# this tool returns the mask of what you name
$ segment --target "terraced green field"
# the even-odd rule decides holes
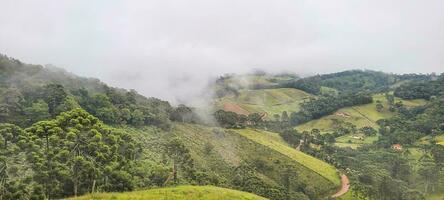
[[[111,199],[116,200],[173,200],[191,200],[189,199],[198,200],[230,200],[234,199],[245,200],[265,200],[267,199],[250,193],[229,189],[211,186],[176,186],[178,187],[163,188],[140,191],[120,193],[100,193],[87,195],[75,198],[71,198],[70,200],[88,200],[92,199],[97,200],[107,200]]]
[[[292,112],[299,110],[299,104],[305,100],[308,100],[312,95],[300,90],[289,88],[280,88],[278,89],[271,89],[249,90],[241,90],[239,96],[228,96],[217,100],[216,105],[217,107],[222,108],[225,103],[234,103],[251,113],[261,113],[266,112],[270,120],[274,114],[282,114],[283,111]]]
[[[245,75],[235,75],[227,79],[223,80],[223,84],[226,85],[231,86],[235,88],[248,88],[255,85],[270,86],[275,86],[279,84],[277,83],[280,83],[295,79],[295,77],[290,75],[263,75],[247,74]]]
[[[268,147],[273,150],[278,152],[296,161],[302,165],[314,171],[320,175],[333,183],[337,186],[341,185],[340,184],[340,179],[337,172],[335,168],[327,163],[301,152],[296,150],[288,145],[277,133],[248,129],[244,129],[240,130],[235,130],[240,134],[258,143]]]

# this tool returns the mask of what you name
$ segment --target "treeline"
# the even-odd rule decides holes
[[[281,87],[293,88],[302,90],[312,94],[318,95],[323,93],[323,87],[333,88],[339,91],[356,92],[381,92],[386,90],[399,79],[396,75],[388,74],[381,72],[366,70],[365,71],[359,70],[351,70],[347,71],[322,75],[318,75],[305,78],[280,84],[280,88]]]
[[[340,108],[359,105],[371,103],[374,101],[371,95],[367,93],[359,93],[355,94],[347,93],[343,93],[336,96],[321,96],[316,99],[312,99],[307,102],[301,103],[300,107],[301,107],[299,112],[295,112],[291,113],[290,118],[290,122],[294,125],[296,125],[331,114],[332,114]]]
[[[248,115],[244,115],[235,113],[230,111],[218,110],[213,115],[218,124],[219,125],[225,128],[244,128],[247,126],[253,126],[260,125],[261,122],[263,122],[263,114],[256,113],[252,113]]]
[[[213,115],[219,125],[226,128],[244,128],[247,126],[253,126],[257,128],[265,128],[279,132],[287,127],[301,124],[311,120],[320,118],[324,116],[332,114],[341,108],[365,104],[372,103],[373,99],[371,95],[367,93],[348,94],[344,93],[335,96],[321,96],[317,98],[313,98],[306,102],[301,103],[299,112],[292,112],[289,117],[285,110],[281,115],[274,115],[275,120],[265,120],[265,114],[257,113],[252,113],[247,116],[247,115],[238,114],[233,112],[221,110],[216,111]]]
[[[394,95],[401,98],[406,99],[420,99],[420,98],[428,100],[434,96],[440,96],[444,95],[444,74],[441,74],[436,80],[422,81],[415,81],[405,84],[404,84],[399,87],[394,91]]]

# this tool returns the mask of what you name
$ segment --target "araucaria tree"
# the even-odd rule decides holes
[[[26,145],[24,148],[27,154],[27,159],[31,165],[35,175],[33,178],[38,184],[43,186],[44,194],[46,198],[51,199],[66,196],[83,194],[88,192],[101,191],[123,191],[133,189],[131,183],[132,179],[127,166],[133,162],[137,155],[138,151],[137,144],[128,134],[116,131],[107,127],[95,117],[81,109],[76,109],[71,111],[60,114],[56,119],[49,121],[42,121],[35,124],[26,130]]]

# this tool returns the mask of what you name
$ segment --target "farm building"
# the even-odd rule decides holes
[[[401,144],[393,144],[391,148],[394,150],[399,151],[401,151],[403,148]]]

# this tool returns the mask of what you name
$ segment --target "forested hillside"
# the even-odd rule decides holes
[[[38,121],[53,118],[62,112],[81,107],[106,123],[116,125],[121,125],[128,124],[136,126],[149,125],[153,125],[164,128],[168,128],[169,124],[169,113],[172,109],[169,103],[155,98],[147,98],[138,94],[135,90],[128,91],[121,89],[110,87],[96,79],[81,78],[56,67],[45,67],[38,65],[25,64],[15,59],[0,54],[0,122],[6,122],[15,124],[22,127],[26,127]]]
[[[261,120],[253,120],[255,113],[250,113],[243,118],[244,113],[239,113],[227,111],[217,113],[216,118],[223,125],[227,127],[247,127],[252,124],[258,128],[278,132],[284,140],[295,148],[324,160],[334,165],[351,179],[351,191],[342,198],[359,199],[420,199],[431,198],[442,195],[444,191],[444,174],[442,162],[440,157],[443,152],[444,137],[442,113],[444,109],[441,105],[443,101],[443,75],[406,74],[402,75],[370,71],[349,71],[285,81],[273,86],[273,90],[290,88],[301,90],[311,93],[311,97],[301,102],[293,112],[284,111],[280,114],[273,114],[273,118]],[[271,146],[277,145],[269,139],[264,140],[261,135],[248,134],[254,139]],[[262,92],[271,89],[257,88],[249,88],[248,93],[253,94]],[[243,106],[242,98],[230,98],[231,102]],[[241,89],[238,97],[243,97],[246,92]]]
[[[205,125],[195,125],[202,122],[192,108],[182,105],[175,107],[164,101],[154,98],[147,98],[133,91],[110,87],[96,79],[82,78],[55,67],[26,64],[6,56],[1,56],[0,63],[0,133],[2,150],[0,157],[0,173],[1,181],[0,194],[2,199],[55,199],[97,192],[119,192],[176,185],[215,185],[250,192],[272,199],[316,199],[328,197],[339,186],[319,175],[316,170],[302,165],[299,160],[283,155],[230,130]],[[253,122],[260,123],[261,119],[254,115],[246,119],[244,126],[255,126]],[[325,163],[315,158],[311,158],[320,163]]]

